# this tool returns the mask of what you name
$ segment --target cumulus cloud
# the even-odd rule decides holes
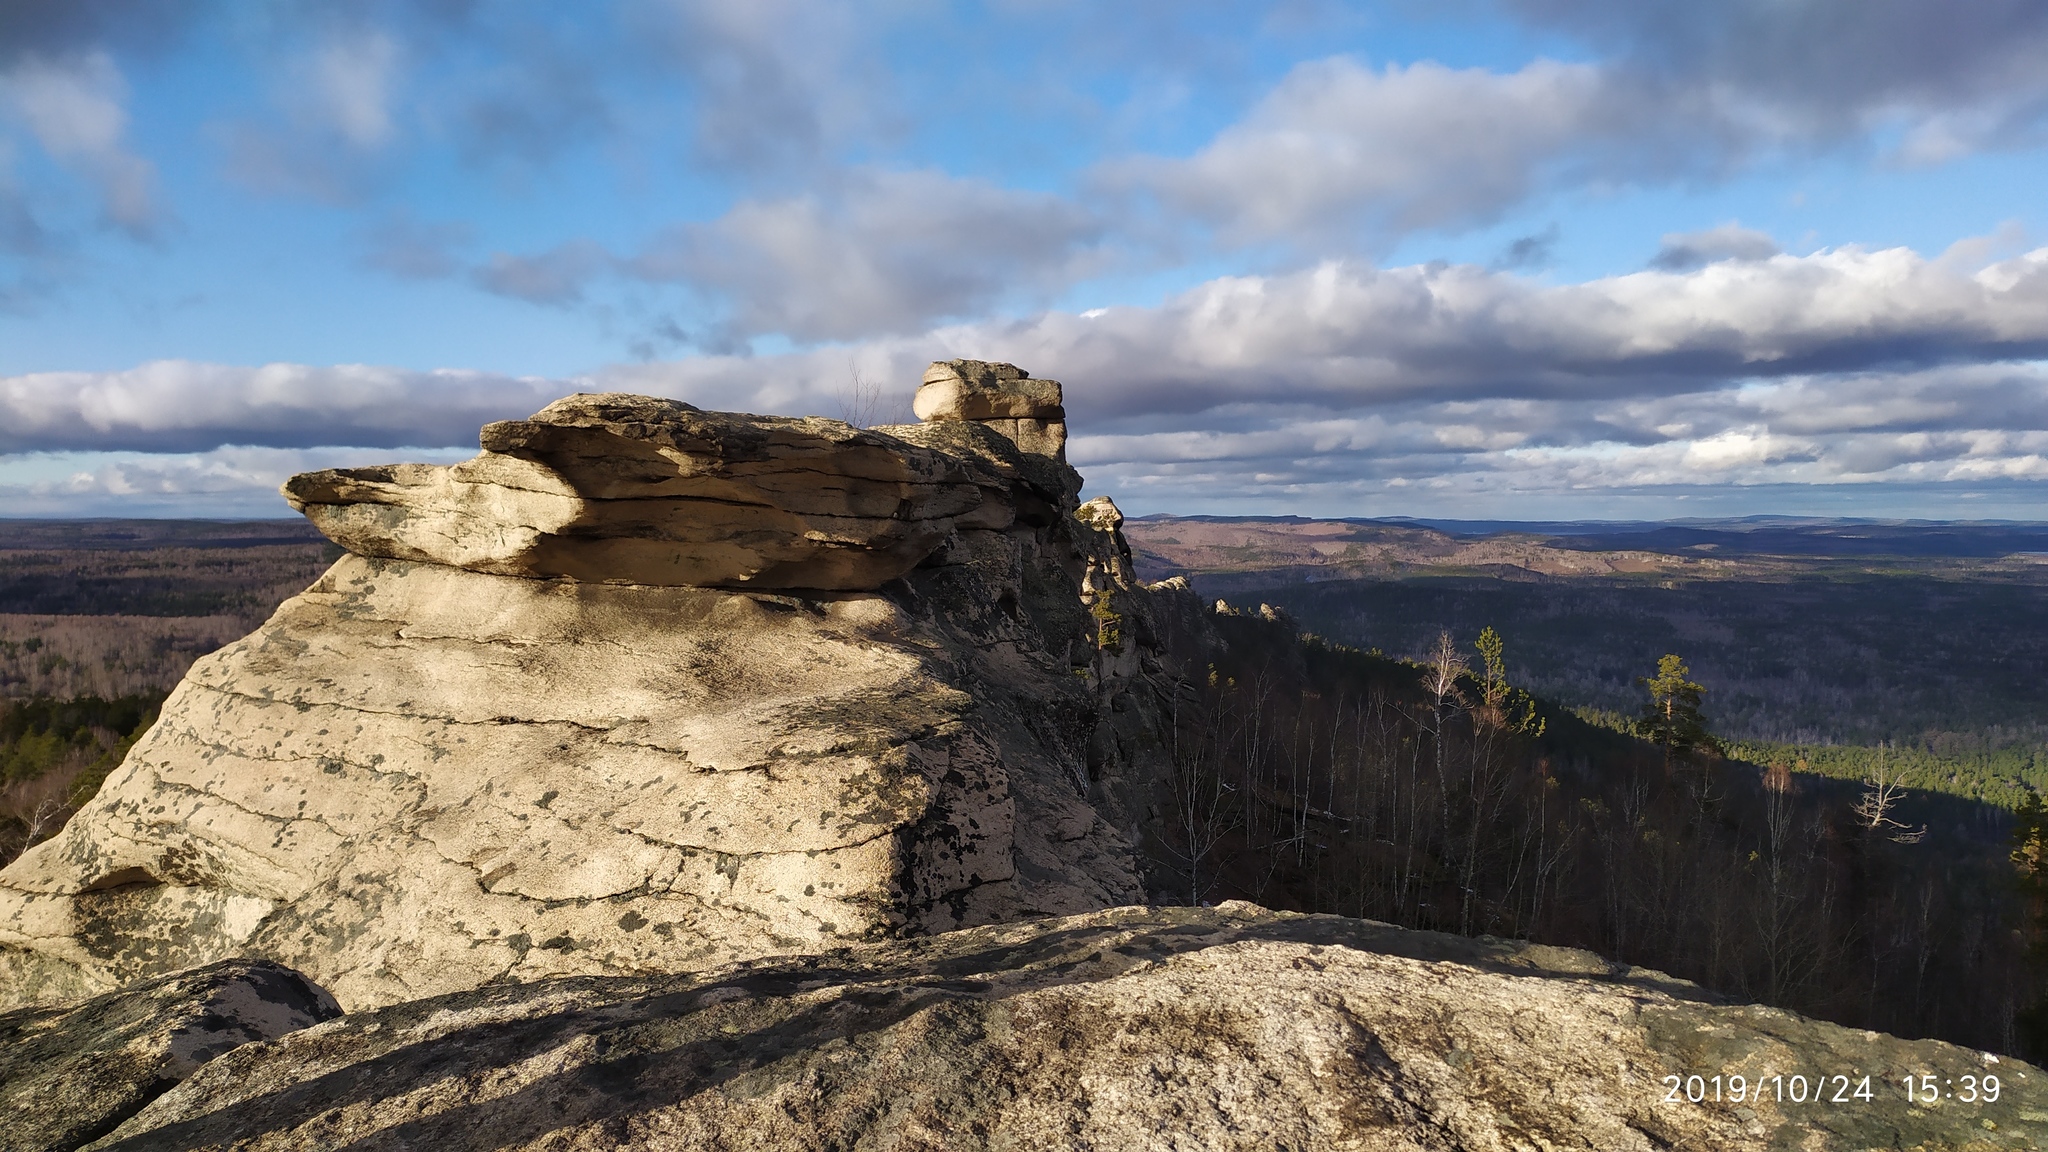
[[[286,478],[299,472],[391,462],[391,451],[350,447],[297,449],[233,446],[201,453],[138,455],[102,452],[0,457],[0,497],[16,515],[152,515],[282,517],[292,513],[277,490]],[[447,464],[470,455],[466,450],[403,448],[405,459]]]
[[[1429,62],[1378,69],[1341,57],[1300,64],[1242,118],[1188,158],[1150,157],[1110,165],[1105,176],[1112,184],[1143,189],[1173,210],[1212,225],[1228,243],[1324,242],[1492,220],[1565,166],[1587,164],[1590,150],[1627,135],[1635,106],[1613,98],[1610,79],[1595,65],[1538,60],[1513,73],[1451,68]]]
[[[1638,74],[1660,76],[1676,91],[1711,94],[1755,130],[1814,139],[1860,133],[1884,123],[1903,124],[1908,158],[1938,160],[1981,147],[1998,147],[2039,129],[2048,110],[2048,76],[2039,65],[2048,55],[2048,10],[2030,0],[1984,0],[1961,9],[1899,0],[1811,0],[1793,5],[1772,0],[1736,0],[1704,5],[1655,5],[1622,0],[1506,0],[1508,8],[1549,29],[1580,38]]]
[[[1508,0],[1524,17],[1596,48],[1588,63],[1539,59],[1513,70],[1452,68],[1428,61],[1373,67],[1350,57],[1300,63],[1242,116],[1189,155],[1140,157],[1108,162],[1100,174],[1106,188],[1143,193],[1178,219],[1199,224],[1225,245],[1282,245],[1301,252],[1372,251],[1411,231],[1481,226],[1547,192],[1594,182],[1637,184],[1720,177],[1768,159],[1881,142],[1900,161],[1937,164],[1982,149],[2040,141],[2048,126],[2048,9],[2030,0],[2001,0],[1956,11],[1903,0],[1830,0],[1793,4],[1769,0],[1674,6],[1611,0]]]
[[[1269,511],[1374,513],[1531,514],[1530,496],[1579,514],[1672,515],[1678,507],[1730,507],[1730,491],[1768,492],[1777,507],[1823,507],[1807,486],[1884,485],[1925,515],[1956,515],[1941,502],[1986,495],[2006,515],[2027,515],[2048,462],[2048,248],[1994,263],[1847,248],[1806,255],[1711,263],[1682,273],[1651,271],[1558,287],[1470,266],[1379,269],[1341,262],[1282,276],[1221,278],[1152,308],[1115,308],[959,325],[858,345],[862,373],[909,390],[926,360],[960,355],[1008,360],[1065,382],[1074,431],[1069,452],[1092,482],[1145,510]],[[765,357],[711,357],[609,370],[606,386],[676,395],[704,405],[822,413],[848,370],[843,349]]]
[[[805,342],[917,331],[942,318],[972,315],[997,304],[1024,302],[1067,283],[1086,266],[1103,227],[1093,215],[1051,195],[1016,191],[932,171],[854,173],[830,194],[744,201],[716,221],[677,229],[652,244],[628,266],[643,280],[683,282],[711,296],[725,311],[715,342],[732,344],[772,331]]]
[[[1934,364],[2016,360],[2048,354],[2048,248],[1972,270],[1903,249],[1872,251],[1848,247],[1803,256],[1714,263],[1687,273],[1648,271],[1557,287],[1469,265],[1384,268],[1337,261],[1287,275],[1214,279],[1155,308],[1116,307],[1081,316],[1061,313],[937,333],[950,344],[999,349],[1022,364],[1055,366],[1077,378],[1117,382],[1108,395],[1077,400],[1100,417],[1203,411],[1255,394],[1265,403],[1344,407],[1412,398],[1608,398],[1677,392],[1729,380]]]
[[[52,159],[92,181],[99,189],[104,220],[141,238],[151,235],[160,221],[154,194],[154,167],[127,149],[127,86],[117,67],[104,52],[62,57],[25,56],[0,72],[0,105],[25,127]]]
[[[1339,261],[1284,275],[1220,278],[1156,305],[957,324],[845,346],[761,356],[725,355],[608,368],[574,382],[370,368],[232,367],[166,361],[115,374],[65,373],[0,379],[0,451],[207,450],[232,443],[294,448],[336,441],[385,446],[471,444],[479,423],[527,414],[563,392],[604,388],[672,395],[709,408],[831,414],[854,371],[906,399],[926,361],[963,355],[1008,360],[1067,382],[1073,457],[1095,486],[1153,509],[1356,511],[1361,499],[1383,512],[1419,512],[1535,493],[1579,508],[1623,490],[1708,493],[1775,485],[1917,485],[1927,501],[1970,485],[2002,485],[2008,505],[2048,471],[2048,249],[1982,263],[1965,244],[1940,256],[1846,248],[1553,285],[1475,266],[1387,268]]]

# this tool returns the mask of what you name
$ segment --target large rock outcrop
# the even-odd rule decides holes
[[[1025,451],[1065,461],[1066,432],[1063,387],[1056,381],[1030,379],[1028,374],[1012,365],[965,360],[934,363],[926,373],[913,401],[913,410],[920,420],[931,422],[959,421],[980,423],[996,431]]]
[[[573,979],[485,989],[363,1013],[226,1055],[166,1093],[98,1146],[105,1149],[471,1149],[823,1150],[827,1149],[1406,1150],[1598,1149],[1604,1152],[1918,1149],[1983,1152],[2037,1148],[2048,1135],[2048,1085],[2039,1069],[1936,1042],[1911,1042],[1810,1021],[1775,1009],[1721,1004],[1691,985],[1580,952],[1229,906],[1219,909],[1122,909],[682,977]],[[1901,1081],[1909,1073],[1951,1086],[1934,1105],[1908,1104]],[[1999,1078],[1997,1102],[1957,1100],[1960,1084]],[[1848,1091],[1814,1102],[1813,1077],[1850,1076]],[[1744,1077],[1744,1101],[1728,1101],[1730,1076]],[[1717,1075],[1723,1100],[1705,1099]]]
[[[481,456],[450,468],[403,466],[301,475],[285,491],[350,554],[251,635],[196,663],[147,736],[65,831],[0,872],[0,1005],[83,995],[225,956],[261,956],[301,969],[354,1009],[500,981],[569,974],[671,972],[888,936],[1127,903],[1142,896],[1126,818],[1095,804],[1118,747],[1100,736],[1137,639],[1105,636],[1091,607],[1125,547],[1099,517],[1078,518],[1074,470],[968,407],[928,424],[864,432],[836,422],[706,413],[670,400],[599,394],[559,400],[530,420],[488,425]],[[1016,387],[1018,369],[958,361],[952,375]]]

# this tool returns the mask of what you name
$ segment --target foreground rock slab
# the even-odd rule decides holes
[[[124,991],[75,1003],[0,1014],[0,1152],[56,1152],[76,1148],[109,1132],[166,1089],[225,1052],[249,1043],[274,1039],[341,1014],[333,998],[292,970],[262,962],[230,961],[146,982]]]
[[[112,1149],[913,1149],[1607,1149],[2035,1149],[2048,1134],[2048,1086],[2041,1070],[1947,1045],[1852,1031],[1764,1007],[1724,1005],[1684,982],[1570,950],[1406,931],[1366,921],[1223,909],[1120,909],[664,979],[579,978],[488,988],[362,1013],[221,1058],[158,1099],[96,1147]],[[1871,1100],[1687,1102],[1666,1077],[1742,1075],[1749,1084],[1834,1074],[1872,1078]],[[1909,1105],[1900,1082],[1909,1074],[1948,1083],[1997,1075],[1998,1103]]]

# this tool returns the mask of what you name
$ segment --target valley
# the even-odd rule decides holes
[[[1641,707],[1640,680],[1667,651],[1682,654],[1705,689],[1708,724],[1743,759],[1799,763],[1817,773],[1858,780],[1881,756],[1913,786],[2012,808],[2029,792],[2048,790],[2048,539],[2044,525],[1890,524],[1772,519],[1652,525],[1573,524],[1527,525],[1158,517],[1132,520],[1127,528],[1146,579],[1186,574],[1204,594],[1285,608],[1305,629],[1344,644],[1401,658],[1422,655],[1445,629],[1467,648],[1483,628],[1495,627],[1509,643],[1511,679],[1595,723],[1624,726]]]

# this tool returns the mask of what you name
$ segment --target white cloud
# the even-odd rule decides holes
[[[708,408],[833,415],[854,370],[907,398],[926,361],[963,355],[1008,360],[1067,383],[1074,459],[1093,484],[1155,509],[1342,511],[1376,499],[1378,512],[1427,511],[1438,501],[1530,499],[1579,507],[1635,490],[1718,492],[1807,484],[1935,493],[1973,484],[2030,484],[2048,474],[2048,249],[1972,266],[1967,244],[1939,257],[1849,248],[1556,285],[1470,266],[1379,269],[1340,261],[1280,276],[1220,278],[1153,308],[1124,307],[955,325],[911,335],[778,355],[731,355],[612,367],[575,382],[348,366],[247,368],[160,361],[121,374],[68,373],[0,378],[0,450],[210,449],[220,444],[470,444],[484,420],[525,415],[565,391],[605,388],[674,396]]]
[[[154,198],[155,168],[126,148],[127,85],[111,59],[103,51],[61,58],[26,56],[0,74],[0,100],[52,158],[92,180],[99,188],[105,220],[137,236],[151,235],[160,217]]]
[[[828,194],[742,202],[714,222],[677,229],[648,248],[629,266],[640,278],[684,282],[716,299],[725,314],[707,343],[734,343],[771,331],[805,342],[920,331],[939,319],[978,314],[995,305],[1027,302],[1071,281],[1088,263],[1102,226],[1088,213],[1052,195],[1011,190],[930,171],[852,173]]]
[[[235,443],[290,447],[321,444],[391,445],[475,443],[476,429],[486,421],[524,416],[561,394],[578,389],[573,383],[454,370],[420,372],[361,365],[321,367],[287,364],[247,367],[169,360],[150,362],[126,371],[34,373],[0,378],[0,452],[124,449],[173,452],[209,449]]]
[[[389,450],[346,447],[295,449],[231,446],[200,453],[180,454],[76,453],[0,456],[0,497],[13,515],[155,515],[285,517],[293,514],[277,490],[286,478],[300,472],[387,462]],[[406,448],[405,458],[447,464],[468,456],[468,450]]]
[[[1064,313],[938,330],[927,344],[981,353],[1108,386],[1079,392],[1072,405],[1096,418],[1199,412],[1255,396],[1264,404],[1341,408],[1417,399],[1620,399],[1726,387],[1741,379],[1855,371],[1883,366],[2001,361],[2048,355],[2048,248],[1972,271],[1904,249],[1868,251],[1852,247],[1759,261],[1714,263],[1687,273],[1648,271],[1558,287],[1473,266],[1382,268],[1338,261],[1282,276],[1219,278],[1152,308],[1113,307],[1091,318]]]
[[[1187,159],[1149,158],[1110,166],[1110,181],[1142,187],[1173,209],[1213,225],[1227,242],[1323,241],[1490,220],[1531,193],[1557,167],[1631,128],[1628,104],[1615,99],[1608,79],[1598,66],[1539,60],[1511,73],[1449,68],[1430,61],[1375,70],[1341,56],[1298,65],[1242,119]]]

